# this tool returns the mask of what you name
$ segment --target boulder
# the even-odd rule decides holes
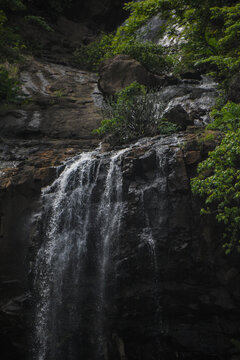
[[[176,105],[167,110],[166,111],[164,114],[164,118],[168,119],[166,120],[168,121],[178,125],[183,129],[187,129],[185,128],[189,125],[193,125],[193,121],[191,120],[189,115],[184,109],[181,105]]]
[[[180,74],[181,79],[194,80],[201,81],[202,79],[201,72],[194,70],[191,71],[191,70]]]
[[[106,60],[101,63],[99,70],[99,88],[107,95],[114,95],[118,91],[126,87],[135,81],[139,83],[148,87],[154,87],[159,85],[158,77],[151,73],[146,70],[141,64],[141,63],[133,59],[127,55],[116,55],[115,57]]]
[[[240,73],[238,73],[232,78],[229,84],[228,95],[228,100],[232,101],[236,103],[240,103]]]

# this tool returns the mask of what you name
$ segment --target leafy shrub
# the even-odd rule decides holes
[[[152,42],[148,42],[142,43],[136,40],[131,40],[123,44],[113,51],[114,55],[119,54],[124,54],[128,55],[141,63],[147,69],[152,72],[156,73],[161,74],[172,68],[173,60],[171,56],[165,54],[164,50],[161,46],[156,44]]]
[[[19,89],[17,80],[9,76],[9,72],[5,69],[6,68],[0,67],[0,103],[4,102],[6,103],[15,102],[17,98],[17,96]]]
[[[139,2],[131,2],[124,5],[124,9],[130,11],[130,16],[123,25],[118,28],[115,34],[105,35],[93,42],[87,45],[83,45],[74,53],[75,63],[84,68],[92,70],[96,70],[100,62],[104,59],[112,57],[119,54],[126,54],[140,62],[150,71],[157,73],[161,73],[168,70],[173,66],[173,58],[165,53],[165,49],[161,46],[152,42],[147,42],[143,43],[137,40],[137,31],[139,27],[146,23],[149,18],[159,11],[161,2],[161,0],[147,0]]]
[[[159,97],[159,93],[147,93],[146,87],[135,82],[124,89],[118,92],[115,99],[112,98],[106,102],[103,112],[104,119],[101,123],[101,126],[97,129],[93,131],[101,136],[111,134],[120,143],[125,143],[144,136],[152,136],[160,133],[167,134],[174,132],[178,129],[176,125],[162,120],[160,116],[164,105]]]
[[[231,130],[229,131],[234,131],[239,129],[240,127],[240,104],[238,104],[231,102],[229,102],[223,106],[220,110],[216,109],[212,110],[211,115],[211,116],[214,120],[214,122],[209,124],[207,127],[209,129],[214,130],[216,129],[225,132]]]
[[[22,42],[19,36],[10,28],[5,25],[7,20],[6,16],[4,12],[0,10],[0,57],[2,61],[3,61],[7,59],[9,60],[18,58],[20,55],[20,50],[24,47]]]
[[[159,121],[157,127],[157,133],[160,134],[165,135],[169,135],[178,131],[181,130],[179,126],[177,124],[169,122],[169,121],[163,119]]]
[[[105,58],[113,56],[112,55],[111,46],[112,38],[113,40],[113,35],[106,35],[102,34],[102,36],[97,39],[93,42],[90,43],[86,45],[82,44],[80,48],[77,49],[74,53],[74,62],[83,69],[96,71],[100,62]]]
[[[214,110],[213,115],[215,118],[215,122],[209,126],[213,129],[219,129],[225,132],[226,134],[220,145],[213,151],[209,153],[209,157],[198,166],[199,175],[191,181],[192,190],[194,194],[204,198],[205,205],[201,212],[203,214],[214,214],[218,222],[223,223],[225,230],[223,236],[225,242],[226,254],[235,248],[240,249],[240,117],[240,105],[228,102],[221,110]]]
[[[42,28],[49,32],[53,32],[53,30],[48,24],[44,18],[40,16],[28,15],[24,17],[25,20],[29,22],[35,23],[41,27]]]
[[[116,48],[113,46],[113,42],[114,36],[110,34],[111,35],[104,35],[99,39],[87,45],[83,45],[75,51],[74,56],[74,60],[77,65],[84,69],[91,70],[97,70],[100,62],[105,59],[113,57],[114,55],[123,54],[128,55],[132,58],[142,63],[143,66],[150,71],[161,74],[164,70],[165,72],[171,68],[173,64],[173,60],[171,56],[165,54],[163,48],[159,45],[155,44],[151,42],[142,43],[139,41],[132,39],[128,41],[120,43]]]

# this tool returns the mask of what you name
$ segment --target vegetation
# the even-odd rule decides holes
[[[215,118],[214,122],[207,127],[213,129],[218,129],[224,132],[225,136],[220,145],[213,151],[209,153],[209,157],[198,166],[198,177],[194,178],[191,183],[193,193],[204,198],[205,205],[200,212],[204,215],[212,214],[216,216],[217,221],[223,223],[225,229],[223,236],[226,253],[229,253],[233,248],[240,249],[240,104],[236,104],[229,102],[219,110],[215,109],[212,114]]]
[[[18,62],[22,57],[22,53],[26,46],[23,40],[7,19],[10,18],[14,15],[29,22],[34,22],[48,31],[52,31],[51,27],[49,26],[44,18],[31,13],[32,11],[31,7],[27,5],[29,1],[19,0],[0,0],[0,103],[6,102],[5,103],[13,102],[17,100],[17,96],[19,89],[16,77],[11,74],[8,69],[9,63]],[[63,0],[53,0],[47,3],[51,8],[53,10],[60,12],[71,3],[71,1]],[[39,6],[37,1],[34,4],[35,7]]]
[[[15,102],[17,98],[17,96],[19,89],[18,82],[15,78],[10,75],[8,70],[4,67],[0,67],[0,104],[4,102],[4,103],[8,103]]]
[[[108,35],[103,35],[95,41],[87,45],[83,45],[75,51],[74,55],[75,63],[82,68],[90,70],[97,70],[101,61],[119,54],[123,54],[128,55],[132,58],[140,62],[150,71],[159,74],[161,74],[171,69],[173,64],[172,56],[165,54],[163,47],[152,42],[143,43],[135,39],[131,39],[123,43],[117,47],[114,46],[115,38],[112,34]]]
[[[85,48],[87,58],[89,49],[96,50],[93,64],[95,69],[100,60],[120,53],[127,54],[141,62],[148,69],[156,73],[167,71],[180,72],[190,68],[200,68],[216,77],[226,87],[231,76],[240,70],[240,2],[232,0],[203,0],[200,5],[198,0],[146,0],[139,2],[130,2],[124,7],[130,11],[129,19],[112,35],[102,37],[98,43]],[[199,176],[192,180],[192,189],[194,194],[204,197],[205,205],[202,210],[202,214],[214,214],[219,222],[223,223],[225,228],[224,235],[226,252],[228,253],[231,249],[240,247],[240,212],[239,208],[240,190],[240,105],[229,102],[213,110],[211,114],[214,121],[208,128],[221,130],[225,136],[221,143],[214,151],[209,154],[209,158],[199,165]],[[167,131],[176,131],[176,129],[170,129],[170,124],[160,120],[155,112],[154,105],[149,103],[150,97],[142,87],[133,84],[130,88],[118,93],[115,101],[110,100],[105,111],[105,117],[100,128],[95,131],[100,134],[114,134],[124,142],[144,135],[155,134],[167,127]],[[180,27],[183,41],[179,42],[175,54],[168,55],[165,49],[158,45],[149,42],[139,43],[139,30],[146,22],[150,18],[160,12],[163,14],[167,21],[160,31],[173,37],[178,35]],[[139,93],[131,94],[132,89],[137,89]],[[212,138],[211,132],[207,137]]]
[[[239,70],[240,62],[240,3],[235,0],[226,2],[226,0],[203,0],[199,6],[199,1],[189,0],[145,0],[138,2],[132,2],[125,4],[125,9],[130,11],[130,15],[123,25],[118,28],[115,34],[111,35],[105,35],[93,44],[82,46],[80,50],[75,53],[75,59],[81,66],[85,63],[95,68],[102,59],[110,57],[117,54],[127,54],[139,61],[149,70],[158,73],[171,70],[175,72],[180,72],[192,67],[200,67],[211,71],[213,75],[225,82],[229,77]],[[139,42],[139,30],[152,16],[161,13],[167,22],[158,31],[163,34],[167,33],[172,37],[179,35],[179,28],[181,28],[181,38],[185,40],[180,42],[175,54],[169,55],[166,50],[162,46],[149,42]],[[89,60],[85,61],[88,57],[91,58],[91,65]],[[83,51],[85,55],[85,59],[81,56]]]
[[[100,127],[94,131],[96,133],[100,136],[110,134],[116,139],[118,143],[125,143],[144,136],[152,136],[158,134],[169,134],[178,131],[178,126],[162,119],[161,118],[161,113],[164,105],[159,97],[158,93],[147,93],[146,87],[135,82],[117,93],[115,98],[108,100],[103,111],[104,120],[102,122]]]
[[[139,61],[150,71],[159,74],[172,72],[178,74],[186,70],[197,68],[204,72],[210,73],[221,82],[223,88],[227,89],[231,77],[240,71],[240,1],[233,0],[171,0],[145,0],[128,2],[123,6],[129,13],[128,19],[112,34],[102,34],[93,42],[87,45],[82,44],[75,52],[74,57],[77,64],[83,68],[91,70],[97,70],[99,63],[103,60],[118,54],[126,54]],[[211,114],[214,121],[207,128],[211,130],[218,129],[225,135],[221,143],[198,168],[199,175],[191,181],[193,193],[202,197],[204,202],[202,214],[213,214],[225,227],[224,235],[226,251],[240,247],[240,215],[239,211],[240,181],[240,104],[222,101],[222,105],[216,107]],[[161,111],[163,104],[157,93],[148,92],[144,86],[134,83],[107,100],[101,125],[95,132],[101,136],[110,134],[123,143],[144,136],[173,132],[178,130],[176,125],[161,119]],[[20,0],[0,0],[0,103],[13,102],[17,99],[18,85],[16,78],[8,69],[8,62],[18,61],[25,46],[21,38],[8,20],[17,15],[25,21],[35,22],[46,30],[51,31],[51,27],[48,22],[71,6],[73,0],[50,0],[46,4],[39,0],[34,1]],[[148,20],[159,13],[167,21],[159,28],[159,36],[180,37],[175,50],[170,50],[156,43],[141,40],[141,33]],[[213,135],[209,132],[206,136],[210,139]]]

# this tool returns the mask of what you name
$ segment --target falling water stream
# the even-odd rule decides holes
[[[105,304],[107,300],[106,288],[109,275],[113,270],[110,265],[112,249],[116,250],[121,230],[121,225],[127,205],[124,199],[122,162],[123,158],[134,146],[119,151],[102,154],[97,150],[93,152],[84,153],[67,162],[64,167],[60,168],[60,175],[51,185],[43,190],[42,195],[41,234],[42,244],[37,254],[35,268],[35,288],[38,295],[35,320],[35,327],[34,360],[71,360],[84,359],[90,360],[106,359],[106,346],[105,311]],[[154,226],[149,209],[144,209],[145,219],[142,225],[140,237],[142,241],[147,243],[153,269],[153,278],[157,279],[158,265],[158,257],[153,230]],[[164,171],[166,160],[165,152],[168,146],[159,147],[155,149],[158,175],[153,185],[165,193],[167,177]],[[142,207],[147,206],[144,195],[150,185],[146,184],[145,188],[140,189]],[[87,329],[91,328],[91,335]]]
[[[110,245],[118,236],[123,208],[122,193],[121,157],[128,148],[112,154],[108,161],[96,152],[85,153],[68,164],[55,182],[44,190],[42,196],[43,209],[42,214],[42,231],[44,240],[37,256],[35,281],[40,297],[37,305],[35,359],[42,360],[59,359],[63,356],[58,350],[66,347],[67,359],[75,359],[78,350],[74,348],[75,337],[84,316],[81,312],[81,299],[84,295],[81,291],[81,278],[89,265],[88,257],[92,246],[94,249],[96,270],[94,276],[98,277],[98,287],[95,294],[95,325],[98,342],[98,347],[102,347],[103,331],[102,315],[104,304],[104,288]],[[104,168],[105,178],[99,176],[100,168]],[[95,244],[91,243],[93,239],[97,239]],[[99,194],[99,188],[105,189]]]

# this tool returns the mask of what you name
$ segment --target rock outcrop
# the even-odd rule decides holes
[[[99,68],[99,86],[103,93],[107,95],[113,95],[117,92],[128,86],[135,81],[150,88],[159,86],[160,84],[158,77],[146,70],[141,63],[133,59],[127,55],[117,55],[110,59],[104,60],[101,64]]]
[[[38,212],[41,189],[53,181],[63,161],[82,151],[87,151],[97,146],[98,140],[92,135],[92,130],[99,126],[101,120],[100,109],[102,98],[97,87],[97,80],[96,75],[59,65],[45,63],[31,59],[21,70],[21,78],[23,82],[21,106],[10,106],[1,110],[0,125],[1,140],[0,149],[0,282],[0,329],[1,360],[26,360],[30,347],[30,334],[32,329],[27,326],[33,321],[32,314],[29,277],[31,244],[31,238],[33,214]]]
[[[230,81],[229,83],[228,90],[228,99],[236,103],[240,103],[240,74],[236,74]]]
[[[190,195],[189,178],[195,174],[197,165],[218,142],[219,133],[214,134],[216,140],[206,143],[200,129],[188,128],[187,132],[174,136],[142,140],[124,154],[121,166],[123,178],[123,192],[125,207],[119,242],[111,251],[111,262],[112,270],[108,275],[106,292],[107,296],[104,308],[105,356],[101,351],[98,359],[165,360],[179,359],[200,360],[220,359],[236,360],[239,355],[237,347],[239,336],[240,271],[238,254],[225,256],[218,236],[221,230],[212,221],[204,224],[199,215],[199,203]],[[97,87],[97,80],[95,75],[65,67],[33,60],[22,72],[24,84],[25,101],[20,109],[9,108],[2,113],[0,122],[1,138],[0,245],[0,287],[1,291],[0,306],[0,331],[1,359],[6,360],[26,360],[30,348],[33,319],[34,294],[31,287],[32,279],[31,269],[41,242],[41,228],[35,226],[35,220],[40,208],[41,189],[49,185],[63,170],[64,162],[82,152],[95,148],[98,142],[91,130],[99,125],[101,118],[99,111],[102,98]],[[178,100],[189,115],[191,122],[207,117],[207,104],[211,104],[216,89],[201,82],[196,85],[182,82],[180,86],[170,85],[160,90],[163,97],[173,108]],[[96,341],[92,334],[94,320],[92,310],[93,303],[86,297],[83,302],[85,325],[84,329],[85,341],[79,350],[87,358]],[[91,252],[86,259],[86,273],[90,277],[82,284],[88,296],[95,288],[95,259]],[[106,152],[100,180],[106,176],[109,156]],[[95,205],[104,189],[98,188],[96,192]],[[102,149],[107,148],[108,144],[103,144]],[[66,343],[70,337],[66,334]],[[97,237],[97,230],[92,236]]]

